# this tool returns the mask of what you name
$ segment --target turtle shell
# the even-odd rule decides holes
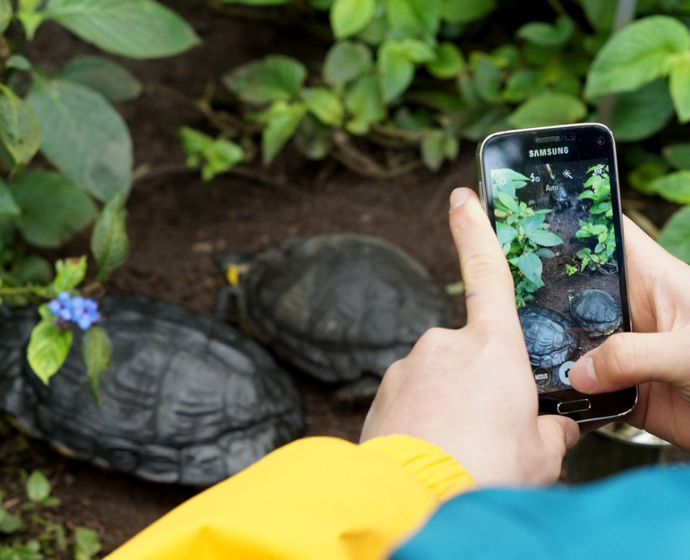
[[[611,295],[604,291],[596,289],[589,289],[577,293],[570,298],[569,309],[571,315],[576,323],[587,331],[590,337],[597,337],[612,333],[620,326],[622,320],[621,309],[619,305]]]
[[[368,373],[380,378],[391,363],[407,354],[421,334],[431,327],[450,325],[452,309],[450,299],[438,288],[425,268],[417,261],[395,245],[376,238],[353,234],[325,234],[306,239],[294,239],[273,250],[258,255],[239,279],[239,322],[254,336],[273,349],[279,356],[322,381],[339,382],[356,380]]]
[[[75,341],[63,367],[45,386],[33,373],[24,357],[30,332],[39,318],[34,307],[12,310],[11,317],[0,322],[0,405],[22,429],[72,456],[157,482],[207,486],[236,473],[277,447],[301,435],[304,422],[299,395],[291,379],[264,349],[233,327],[176,305],[140,296],[106,295],[99,306],[113,347],[112,361],[100,380],[101,405],[91,396],[79,351],[80,335],[75,332]]]
[[[529,304],[517,310],[531,364],[536,367],[544,367],[549,368],[557,366],[568,360],[578,345],[578,339],[574,329],[574,325],[563,316],[555,311],[536,304]]]

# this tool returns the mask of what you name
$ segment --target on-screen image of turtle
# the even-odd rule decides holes
[[[221,258],[221,265],[226,269],[230,283],[221,299],[227,303],[220,307],[235,309],[234,313],[222,312],[226,316],[233,315],[245,330],[272,349],[282,359],[322,381],[339,384],[338,399],[358,401],[373,396],[383,374],[392,363],[408,353],[421,334],[432,327],[451,325],[453,307],[450,299],[436,284],[426,269],[416,260],[394,244],[377,238],[355,234],[322,234],[310,238],[289,240],[278,248],[251,256],[228,255]]]
[[[300,436],[305,426],[301,401],[293,381],[266,350],[232,326],[174,304],[141,296],[108,293],[99,304],[105,328],[113,343],[112,361],[100,380],[101,404],[91,395],[79,351],[80,335],[75,332],[75,341],[63,367],[45,386],[34,374],[25,358],[30,331],[39,318],[35,307],[11,309],[0,321],[0,408],[23,431],[46,442],[68,455],[152,481],[197,486],[208,486],[242,470],[277,447]]]
[[[622,320],[621,308],[612,296],[604,291],[596,289],[587,289],[579,292],[569,297],[568,309],[575,322],[588,332],[590,338],[596,338],[613,333],[621,324]]]
[[[528,304],[518,310],[519,321],[522,329],[531,364],[536,367],[552,368],[561,364],[570,358],[578,345],[578,338],[572,323],[562,315],[553,310],[537,304]]]

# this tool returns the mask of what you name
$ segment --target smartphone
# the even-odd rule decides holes
[[[637,387],[600,395],[584,395],[572,389],[568,376],[571,367],[578,358],[616,332],[632,330],[627,292],[615,143],[611,132],[605,125],[588,123],[500,132],[488,136],[480,145],[477,152],[481,197],[509,263],[515,287],[516,303],[539,397],[539,414],[560,414],[581,422],[613,419],[629,413],[637,402]]]

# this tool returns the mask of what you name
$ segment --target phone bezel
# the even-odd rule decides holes
[[[616,256],[619,267],[619,277],[624,331],[632,331],[627,285],[627,272],[625,266],[622,219],[615,140],[609,128],[598,122],[522,129],[494,133],[485,138],[477,147],[477,164],[479,175],[480,196],[494,229],[496,225],[493,210],[493,196],[486,175],[486,169],[521,166],[527,159],[522,156],[531,148],[546,148],[550,145],[568,146],[570,153],[536,157],[528,160],[536,164],[543,163],[591,159],[606,157],[609,162],[609,175],[611,179],[611,194],[616,236]],[[579,422],[589,422],[615,419],[627,414],[636,406],[638,395],[637,386],[615,392],[593,395],[585,395],[573,389],[569,389],[539,394],[539,414],[558,414],[570,417]],[[559,403],[572,403],[576,401],[588,401],[588,409],[571,412],[560,412]],[[575,149],[578,157],[572,157],[571,149]]]

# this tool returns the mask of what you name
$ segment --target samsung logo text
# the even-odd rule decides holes
[[[564,154],[568,154],[569,149],[566,145],[565,147],[559,147],[528,150],[528,157],[540,157],[557,155]]]

